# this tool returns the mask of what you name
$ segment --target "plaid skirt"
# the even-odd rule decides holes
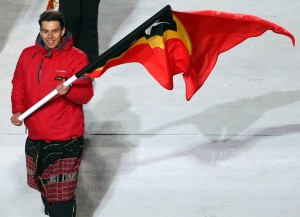
[[[46,199],[48,203],[72,200],[74,196],[78,180],[78,174],[84,143],[84,137],[79,137],[79,138],[66,141],[56,141],[46,142],[42,140],[32,140],[27,137],[25,148],[27,172],[27,181],[29,186],[41,192],[42,197]]]

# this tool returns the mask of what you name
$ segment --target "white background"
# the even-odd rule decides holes
[[[105,51],[167,4],[177,11],[210,9],[250,14],[272,21],[284,27],[294,35],[297,40],[294,48],[289,38],[269,31],[257,38],[251,38],[219,57],[217,64],[207,81],[188,103],[185,99],[185,87],[181,74],[174,78],[175,90],[169,91],[162,88],[140,64],[128,64],[111,68],[101,77],[94,81],[95,95],[91,102],[85,106],[86,120],[86,149],[82,165],[77,195],[79,217],[294,217],[298,217],[300,212],[300,125],[299,121],[300,109],[299,49],[297,42],[300,34],[299,23],[300,2],[295,0],[255,0],[251,1],[229,0],[169,0],[101,0],[99,11],[99,33],[100,53]],[[22,49],[33,44],[38,32],[38,16],[45,9],[46,1],[34,0],[12,1],[0,0],[1,5],[0,14],[0,121],[0,215],[7,217],[33,217],[44,216],[39,193],[27,187],[24,148],[26,136],[24,126],[16,127],[10,124],[11,110],[10,94],[11,90],[11,81],[16,63]]]

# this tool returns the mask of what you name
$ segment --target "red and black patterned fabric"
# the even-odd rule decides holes
[[[42,196],[46,199],[48,203],[73,200],[78,180],[78,172],[81,161],[84,143],[84,137],[79,137],[79,138],[66,141],[56,141],[46,142],[42,140],[32,140],[27,138],[25,147],[27,171],[27,180],[29,186],[41,192]]]

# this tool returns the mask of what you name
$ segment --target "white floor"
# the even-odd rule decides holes
[[[177,11],[211,9],[256,15],[281,25],[291,32],[296,39],[296,47],[293,47],[289,38],[268,31],[260,37],[250,39],[220,56],[217,65],[206,83],[189,102],[185,102],[185,88],[180,74],[174,78],[175,88],[171,91],[164,90],[139,64],[128,64],[112,68],[100,78],[95,80],[95,97],[85,108],[86,116],[86,137],[87,147],[81,169],[80,181],[77,194],[79,217],[300,217],[300,108],[300,52],[297,40],[300,35],[300,2],[293,0],[255,0],[251,1],[229,0],[191,0],[187,1],[179,0],[170,1],[164,0],[101,0],[99,15],[100,49],[102,53],[167,4]],[[10,124],[11,108],[10,100],[11,80],[16,62],[22,49],[34,43],[38,30],[37,16],[45,9],[46,0],[31,0],[16,1],[0,0],[1,5],[0,14],[0,107],[0,142],[0,216],[9,217],[35,217],[44,216],[39,194],[26,186],[26,177],[24,153],[24,144],[26,136],[24,127],[15,127]]]

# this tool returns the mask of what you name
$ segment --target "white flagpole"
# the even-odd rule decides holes
[[[55,89],[47,95],[34,105],[18,117],[19,120],[22,121],[32,113],[39,108],[48,101],[52,98],[58,93],[56,89]],[[74,81],[78,79],[74,74],[73,76],[63,83],[64,86],[68,86],[74,82]]]

